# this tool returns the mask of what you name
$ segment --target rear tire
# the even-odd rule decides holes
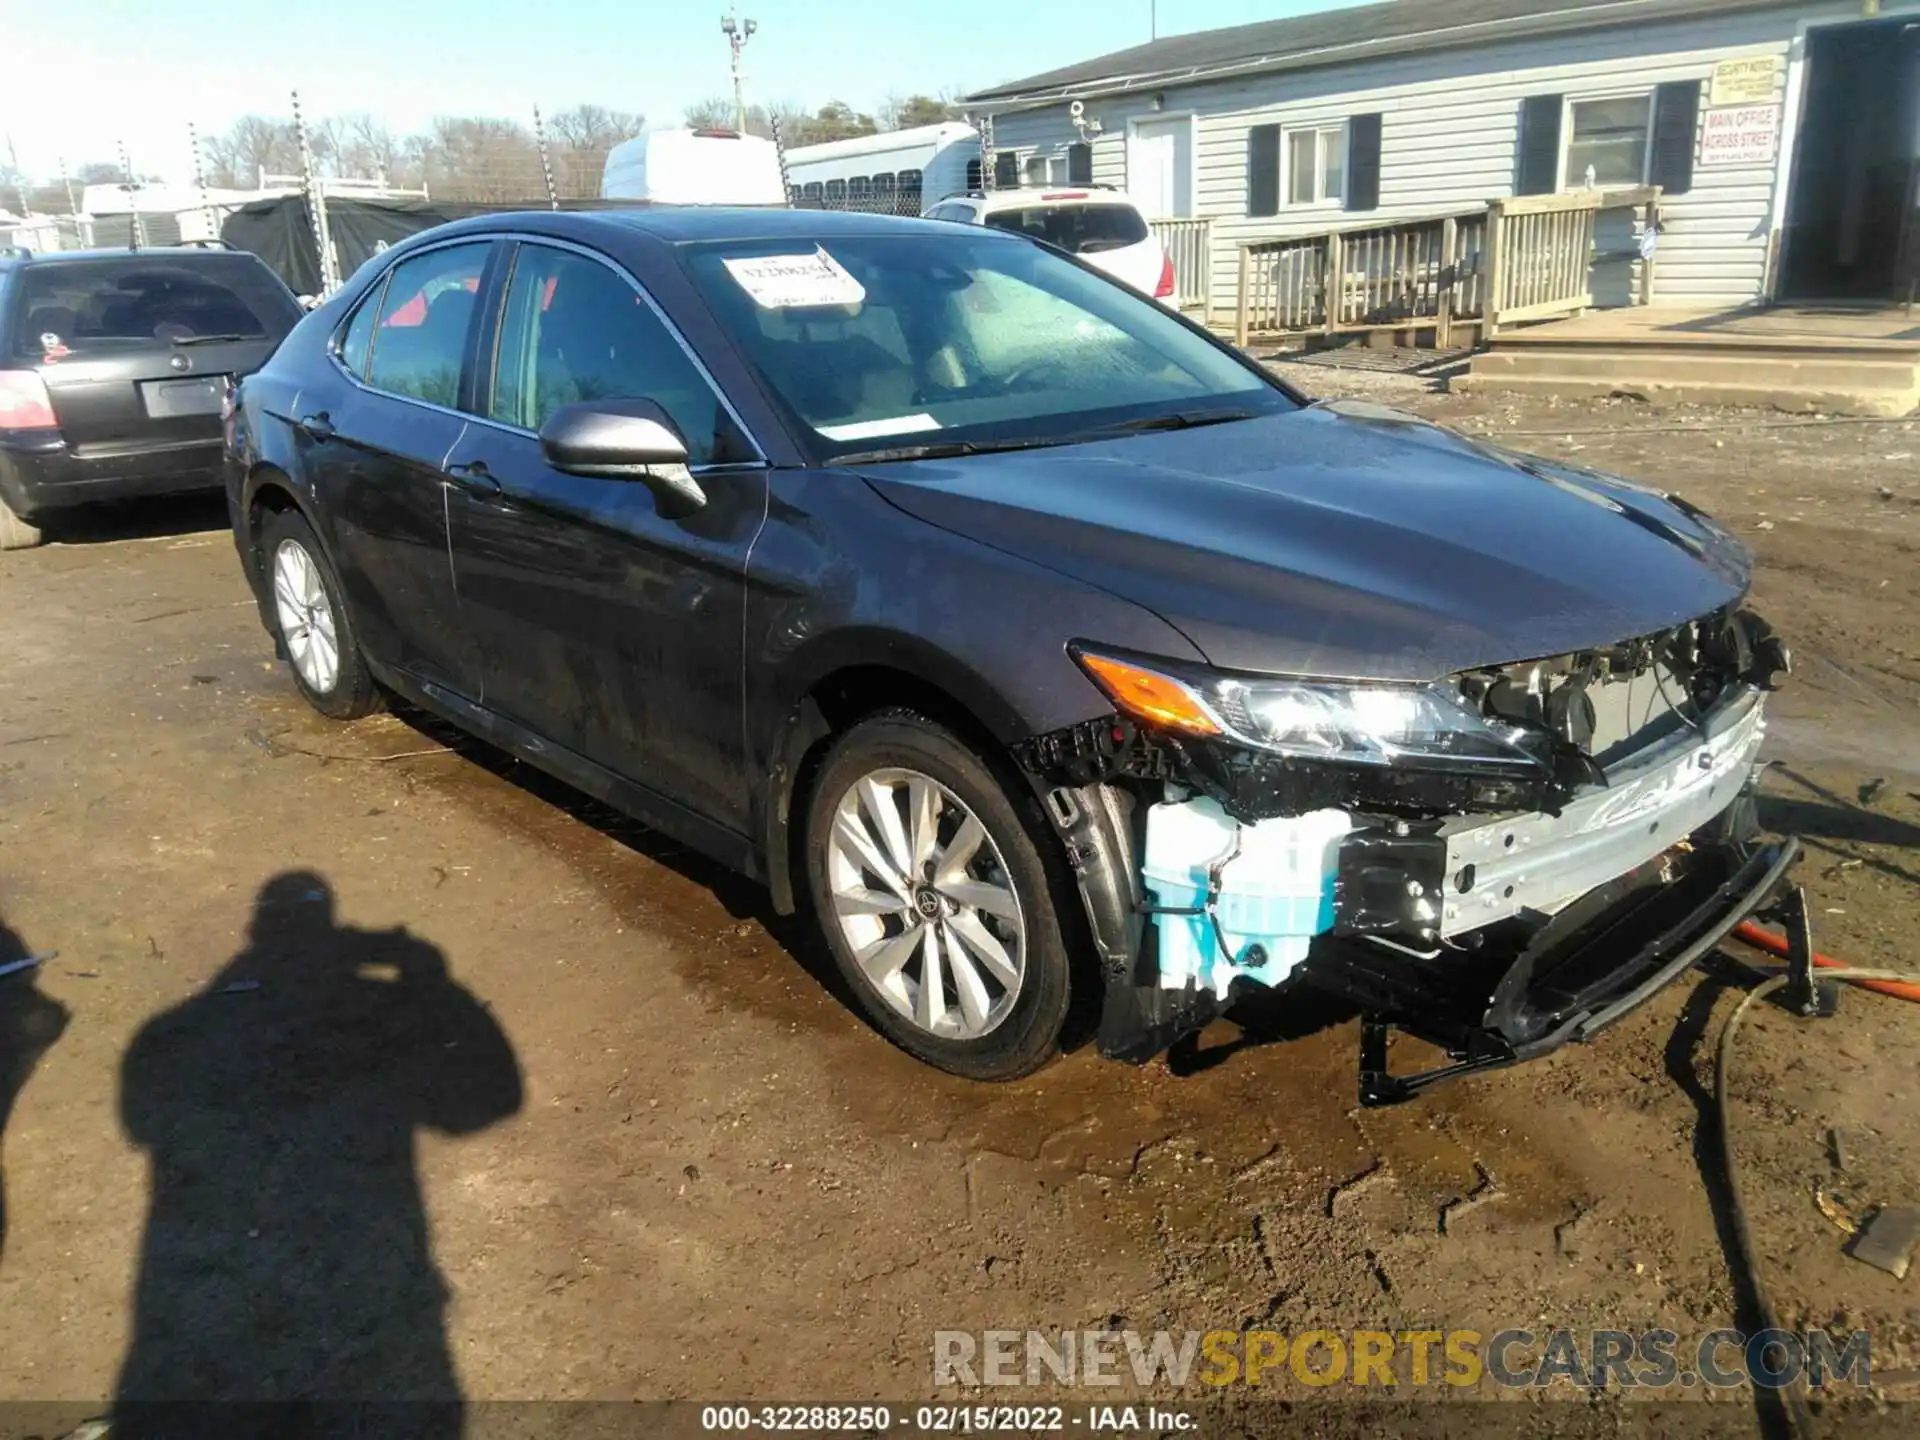
[[[917,713],[897,708],[874,715],[842,734],[823,758],[810,793],[804,841],[806,880],[820,930],[844,978],[872,1023],[903,1050],[938,1068],[974,1080],[1009,1081],[1036,1070],[1057,1055],[1070,1000],[1070,963],[1046,864],[1034,836],[1046,825],[1035,801],[1004,786],[984,759],[949,731]]]
[[[260,551],[265,568],[276,635],[303,697],[318,712],[333,719],[348,720],[368,715],[381,707],[381,694],[365,662],[334,571],[308,522],[295,510],[270,513],[261,529]]]
[[[22,550],[35,547],[42,543],[43,536],[39,528],[27,522],[8,506],[4,499],[0,499],[0,551]]]

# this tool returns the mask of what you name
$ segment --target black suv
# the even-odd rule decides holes
[[[1779,886],[1793,846],[1755,844],[1747,789],[1783,647],[1743,605],[1750,560],[1735,538],[1678,497],[1485,445],[1375,406],[1311,405],[1231,347],[1052,246],[992,228],[857,215],[660,207],[621,214],[497,215],[436,228],[372,260],[239,388],[227,484],[236,540],[264,619],[309,703],[344,720],[400,694],[767,884],[780,911],[805,906],[873,1023],[912,1053],[962,1075],[1007,1079],[1055,1052],[1078,995],[1099,1006],[1102,1049],[1135,1058],[1197,1026],[1238,993],[1312,982],[1441,1042],[1469,1068],[1510,1062],[1592,1034],[1671,980]],[[1368,1024],[1367,1096],[1391,1099],[1418,1081],[1386,1074],[1384,1030]]]
[[[51,512],[97,501],[215,488],[220,484],[221,410],[229,379],[257,370],[302,314],[295,298],[259,258],[241,251],[188,247],[0,256],[0,551],[38,544],[40,523]]]

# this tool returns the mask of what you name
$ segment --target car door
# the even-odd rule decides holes
[[[767,471],[758,449],[680,333],[634,279],[594,252],[528,240],[517,243],[499,312],[492,369],[475,394],[477,416],[448,458],[457,486],[451,508],[454,566],[463,617],[481,650],[486,708],[548,740],[734,831],[747,829],[747,787],[744,776],[742,650],[746,558],[767,506]],[[566,475],[546,463],[536,432],[557,407],[574,401],[651,398],[667,410],[688,445],[690,471],[707,496],[704,506],[677,519],[660,515],[653,492],[642,481]]]
[[[478,698],[482,682],[478,651],[460,619],[450,557],[445,462],[467,422],[458,409],[463,369],[479,326],[479,287],[495,242],[479,240],[428,249],[399,261],[349,320],[333,353],[345,373],[336,387],[304,389],[297,402],[296,435],[333,543],[333,556],[361,639],[375,659],[464,698]]]

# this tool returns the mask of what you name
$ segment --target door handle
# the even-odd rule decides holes
[[[312,440],[323,443],[332,439],[337,432],[327,412],[320,412],[313,415],[303,417],[297,421],[298,428]]]
[[[493,476],[483,460],[449,464],[444,468],[451,482],[468,492],[485,497],[499,496],[502,489],[499,480]]]

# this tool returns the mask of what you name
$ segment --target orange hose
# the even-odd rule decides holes
[[[1733,931],[1734,936],[1751,945],[1782,958],[1789,956],[1789,946],[1786,939],[1750,921],[1743,921]],[[1920,1003],[1920,984],[1880,980],[1859,980],[1853,982],[1862,988],[1903,1000]],[[1813,959],[1815,967],[1841,969],[1850,968],[1847,963],[1816,952]]]

